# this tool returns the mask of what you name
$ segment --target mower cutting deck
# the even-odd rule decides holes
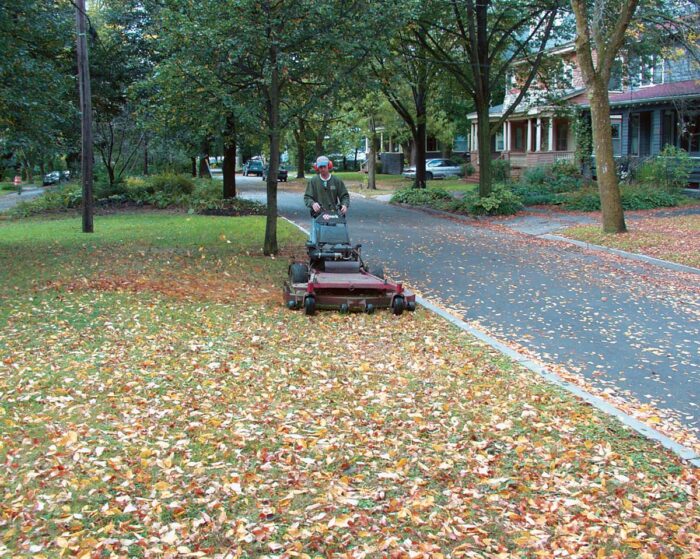
[[[399,315],[405,310],[413,311],[416,307],[415,295],[398,283],[384,278],[383,269],[378,267],[371,272],[362,260],[360,255],[361,245],[351,246],[345,219],[342,215],[325,213],[314,219],[312,238],[307,243],[308,263],[297,262],[290,264],[288,281],[284,283],[283,293],[286,305],[291,309],[304,308],[306,315],[313,315],[317,308],[334,308],[344,312],[359,311],[371,313],[378,308],[390,308],[394,314]]]

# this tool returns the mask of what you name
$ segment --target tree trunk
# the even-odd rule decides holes
[[[489,111],[488,102],[477,108],[477,134],[478,146],[479,168],[479,197],[481,198],[490,196],[492,189],[492,168],[491,135],[489,117]]]
[[[612,147],[612,131],[610,123],[610,110],[607,87],[603,87],[600,79],[597,79],[589,94],[591,113],[598,186],[600,195],[604,233],[621,233],[627,230],[624,218]]]
[[[205,138],[202,143],[202,154],[199,160],[199,178],[205,178],[212,179],[209,165],[210,143],[209,138]]]
[[[376,146],[377,142],[376,125],[374,117],[370,117],[370,147],[367,161],[368,189],[372,190],[376,190]]]
[[[417,118],[416,134],[414,138],[415,152],[415,161],[416,177],[414,185],[415,188],[427,188],[426,167],[426,137],[427,135],[426,116],[424,111],[423,114],[418,113]]]
[[[266,226],[263,252],[266,256],[278,254],[277,232],[277,181],[280,157],[279,149],[280,143],[280,117],[279,113],[280,93],[279,72],[277,54],[274,45],[271,49],[272,75],[268,92],[267,108],[268,112],[270,159],[267,180],[267,205]]]
[[[225,144],[224,149],[223,174],[223,198],[233,198],[237,196],[236,189],[235,175],[236,167],[236,145],[235,141],[230,141]]]
[[[33,181],[33,175],[32,166],[28,160],[27,158],[23,158],[23,165],[24,169],[25,179],[28,183],[32,183]]]
[[[115,171],[114,166],[110,165],[107,165],[108,178],[110,189],[115,183]]]
[[[193,178],[197,178],[197,160],[196,156],[192,156],[191,159],[191,174]]]
[[[148,144],[148,137],[146,134],[144,137],[144,150],[143,171],[143,175],[148,177],[149,173],[149,167]]]
[[[79,83],[79,96],[81,120],[81,144],[82,204],[83,208],[82,215],[82,230],[85,234],[94,232],[93,209],[93,146],[91,89],[85,15],[85,0],[78,0],[75,4],[76,8],[77,38],[77,60]]]
[[[298,132],[295,130],[295,134],[297,145],[297,178],[305,178],[305,145],[306,139],[305,121],[300,118]]]

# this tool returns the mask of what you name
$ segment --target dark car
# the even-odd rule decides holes
[[[278,171],[278,175],[277,180],[283,182],[287,182],[288,176],[288,170],[281,165]],[[266,182],[268,175],[269,166],[265,165],[262,177]]]
[[[250,159],[244,164],[243,169],[243,175],[246,176],[252,175],[263,176],[264,170],[264,165],[261,159]]]
[[[42,182],[42,186],[47,186],[57,184],[62,181],[62,175],[59,171],[54,171],[44,175]]]

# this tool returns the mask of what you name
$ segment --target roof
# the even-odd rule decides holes
[[[665,102],[674,100],[700,98],[700,83],[694,80],[687,80],[687,81],[667,83],[621,92],[609,93],[610,106],[620,106],[640,104],[648,104]],[[591,106],[585,91],[579,95],[571,99],[571,101],[582,106]]]

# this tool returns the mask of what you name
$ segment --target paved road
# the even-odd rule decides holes
[[[510,343],[520,344],[549,364],[558,364],[585,376],[591,383],[619,394],[629,393],[644,403],[653,403],[699,433],[700,423],[700,276],[670,271],[647,264],[550,241],[517,232],[433,216],[423,212],[353,197],[349,223],[352,242],[363,244],[363,257],[369,262],[382,262],[393,276],[409,283],[423,295],[453,310],[469,322]],[[279,212],[308,229],[310,221],[299,194],[279,192]],[[238,183],[242,196],[265,201],[262,181],[243,180]]]
[[[0,213],[5,211],[15,206],[20,201],[26,201],[36,197],[44,193],[46,189],[38,187],[24,187],[20,196],[15,193],[11,193],[0,196]]]

